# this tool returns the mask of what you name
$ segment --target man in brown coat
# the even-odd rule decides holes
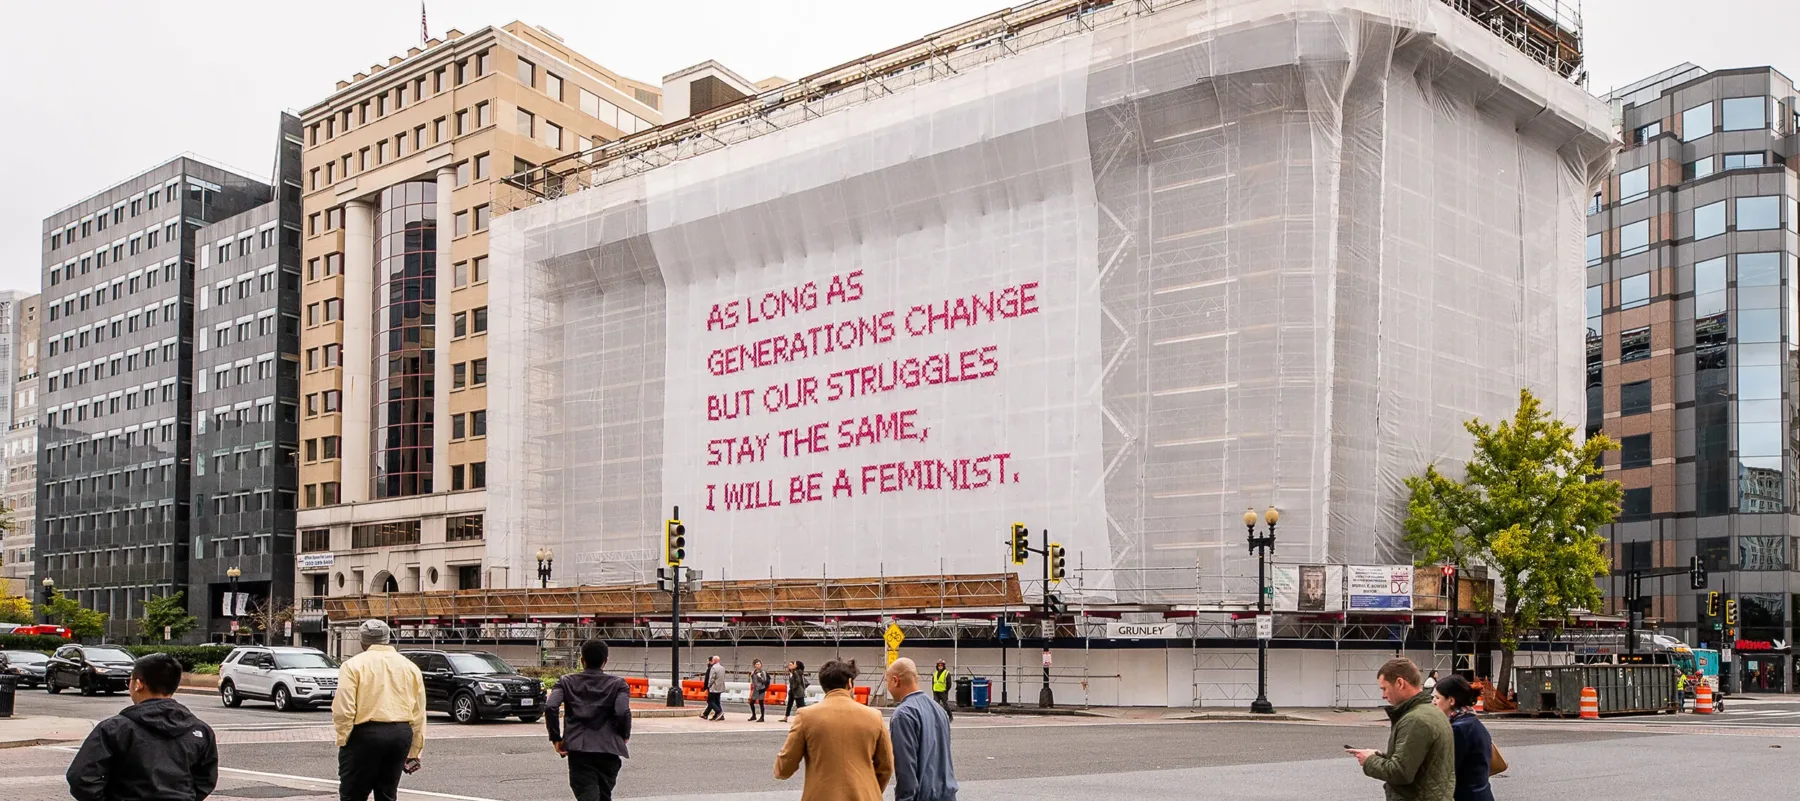
[[[854,661],[831,660],[818,671],[819,683],[826,693],[822,702],[799,711],[773,768],[776,779],[788,780],[806,763],[806,775],[801,801],[880,801],[894,770],[892,747],[889,732],[879,712],[856,702],[850,689],[858,672]]]

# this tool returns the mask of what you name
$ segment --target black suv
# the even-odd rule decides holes
[[[108,646],[67,645],[57,649],[50,658],[45,667],[46,690],[52,694],[60,693],[63,688],[79,689],[83,695],[91,696],[99,692],[112,693],[127,690],[135,659],[123,650]]]
[[[400,652],[417,665],[423,674],[428,710],[447,712],[459,723],[472,724],[487,718],[515,716],[527,723],[536,722],[541,717],[546,695],[540,680],[520,675],[498,656],[486,652],[472,651],[407,650]]]

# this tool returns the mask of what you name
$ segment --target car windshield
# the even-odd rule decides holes
[[[49,660],[46,655],[34,652],[7,651],[2,654],[6,660],[14,664],[40,664],[45,663]]]
[[[295,653],[278,653],[275,657],[276,664],[279,669],[337,668],[337,664],[328,657],[320,653],[297,652]]]
[[[132,662],[135,660],[130,655],[120,650],[105,648],[89,648],[84,651],[88,661],[103,662]]]
[[[458,674],[514,674],[515,672],[508,664],[496,656],[487,654],[453,653],[446,655],[452,666],[453,671]]]

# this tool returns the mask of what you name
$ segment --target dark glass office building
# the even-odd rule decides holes
[[[109,635],[134,635],[144,600],[186,589],[190,582],[188,535],[195,279],[200,228],[269,202],[272,189],[262,182],[184,155],[51,215],[43,224],[37,573],[87,607],[110,614]]]

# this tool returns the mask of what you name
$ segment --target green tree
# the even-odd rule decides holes
[[[1404,535],[1422,564],[1452,563],[1462,567],[1479,560],[1497,574],[1506,596],[1499,620],[1502,661],[1496,675],[1501,695],[1508,693],[1514,656],[1521,634],[1547,620],[1562,620],[1573,607],[1597,608],[1602,598],[1595,578],[1608,574],[1609,564],[1598,528],[1617,519],[1622,492],[1617,481],[1602,480],[1601,457],[1618,445],[1602,433],[1576,444],[1574,427],[1550,416],[1532,392],[1523,389],[1513,419],[1492,426],[1475,419],[1464,422],[1476,443],[1461,482],[1438,472],[1434,464],[1405,482],[1411,491]]]
[[[184,601],[184,592],[177,592],[172,595],[149,599],[144,603],[144,616],[138,621],[142,635],[147,639],[153,641],[162,641],[164,627],[168,627],[170,639],[178,640],[197,624],[197,618],[187,613]]]
[[[0,622],[28,625],[34,623],[33,606],[30,600],[20,596],[5,595],[0,597]]]
[[[58,594],[50,602],[40,607],[42,612],[50,622],[68,628],[73,636],[80,638],[97,637],[104,635],[107,614],[84,608],[68,595]]]

